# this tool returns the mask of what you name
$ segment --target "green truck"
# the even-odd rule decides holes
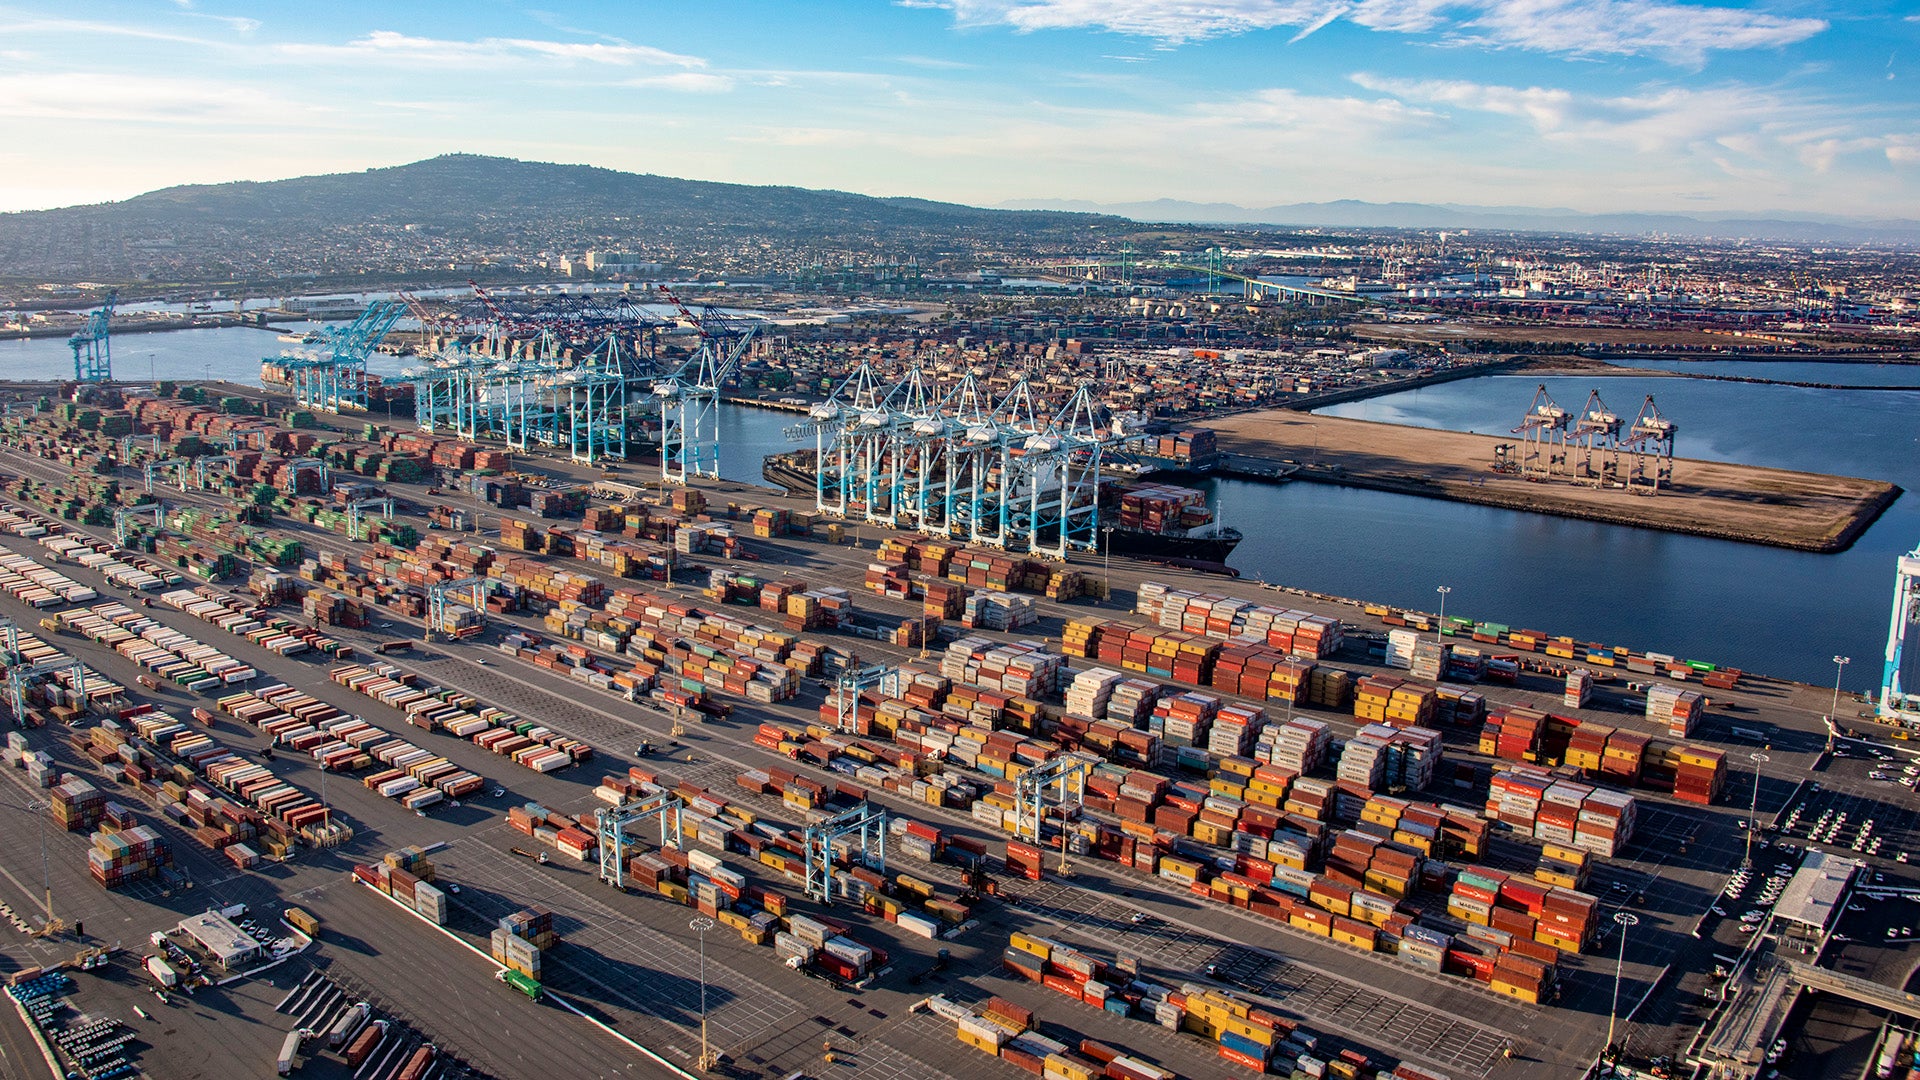
[[[523,993],[536,1002],[540,1000],[543,994],[543,988],[540,981],[517,971],[503,969],[495,977],[510,987]]]

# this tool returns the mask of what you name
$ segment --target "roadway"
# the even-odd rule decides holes
[[[1596,891],[1656,917],[1636,930],[1627,958],[1628,1000],[1676,953],[1683,933],[1717,888],[1732,849],[1730,814],[1646,799],[1642,839],[1625,860],[1603,871]],[[1530,1036],[1557,1051],[1574,1041],[1534,1034],[1569,1019],[1591,1034],[1613,980],[1594,960],[1576,961],[1564,1002],[1573,1012],[1524,1007],[1458,986],[1460,980],[1433,980],[1388,961],[1364,958],[1259,921],[1261,943],[1318,971],[1362,970],[1358,983],[1390,987],[1405,1000],[1443,1004],[1448,1012],[1484,1019],[1493,1030],[1526,1043]],[[608,697],[605,708],[583,702],[582,685],[515,661],[484,669],[429,660],[418,665],[433,676],[580,736],[605,750],[630,746],[638,730],[660,739],[664,722]],[[1769,725],[1777,729],[1762,792],[1770,797],[1791,788],[1819,746],[1808,720],[1825,711],[1825,696],[1810,688],[1756,679],[1748,688],[1720,698],[1702,734],[1707,741],[1725,738],[1729,723]],[[1068,895],[1105,899],[1124,889],[1143,890],[1142,902],[1229,943],[1248,938],[1248,918],[1168,894],[1138,876],[1105,874],[1103,868],[1082,862],[1082,882],[1071,886]],[[1378,625],[1352,603],[1121,561],[1111,571],[1116,601],[1127,602],[1142,580],[1160,580],[1326,612],[1363,627]],[[741,566],[742,571],[856,578],[871,556],[866,550],[796,541],[748,541],[760,564]],[[784,762],[749,746],[756,709],[742,705],[733,724],[703,725],[685,739],[698,755],[720,758],[728,768]],[[1514,689],[1481,688],[1491,699],[1557,706],[1557,681],[1531,675]],[[1057,633],[1062,618],[1099,612],[1126,617],[1120,607],[1039,602],[1045,621],[1022,636]],[[180,628],[268,670],[246,642],[221,638],[211,626],[181,617]],[[722,483],[708,486],[715,495],[735,495],[761,504],[803,506],[755,488]],[[918,606],[861,593],[860,608],[902,616],[918,614]],[[863,640],[847,644],[869,659],[907,660],[906,652]],[[343,538],[301,528],[294,531],[317,549],[353,550]],[[1583,714],[1633,727],[1618,698],[1603,690],[1601,701],[1615,706]],[[812,691],[800,703],[763,711],[785,718],[811,718]],[[1527,846],[1500,842],[1495,855],[1518,866],[1527,860]],[[497,517],[498,510],[445,494],[424,500],[462,506]],[[366,699],[315,694],[365,715],[370,711]],[[482,776],[521,770],[483,753]],[[21,462],[36,473],[65,475],[50,462]],[[1341,1026],[1339,1015],[1306,1013],[1309,1022]],[[1451,1063],[1456,1069],[1486,1068],[1484,1056]],[[1378,668],[1344,656],[1339,665],[1364,672]],[[1345,733],[1353,722],[1313,712]],[[1395,1040],[1380,1045],[1421,1055],[1418,1047]],[[1075,562],[1100,575],[1097,562],[1080,556]],[[434,749],[454,757],[441,739],[428,736]],[[530,619],[506,621],[540,633]],[[1569,1066],[1582,1055],[1574,1048],[1560,1064]],[[948,823],[965,832],[971,819],[952,821]],[[926,817],[930,808],[915,804],[910,811]],[[464,657],[476,646],[450,647]],[[1458,735],[1449,753],[1464,751]]]
[[[400,733],[511,789],[513,799],[533,798],[566,810],[590,806],[582,769],[543,779],[466,743],[405,727],[398,714],[334,686],[313,662],[279,657],[171,609],[156,607],[144,613],[260,667],[264,677],[288,683]],[[434,660],[401,660],[401,665],[448,684],[455,684],[523,715],[538,716],[614,755],[633,742],[636,731],[646,730],[664,742],[663,722],[608,696],[606,708],[582,702],[580,685],[518,661],[481,668],[457,662],[451,653],[434,652]],[[434,840],[472,824],[470,806],[407,825],[403,837],[388,821],[398,810],[359,786],[334,781],[330,800],[362,834],[352,851]],[[1359,963],[1372,970],[1364,979],[1333,978],[1355,994],[1368,983],[1421,1011],[1437,987],[1453,991],[1478,1014],[1508,1006],[1461,984],[1449,988],[1379,959],[1367,959],[1297,934],[1302,950],[1323,953],[1315,965],[1333,971]],[[1459,1038],[1438,1037],[1423,1048],[1433,1053],[1446,1048],[1434,1063],[1472,1074],[1485,1071],[1502,1040],[1524,1032],[1531,1019],[1524,1016],[1498,1034],[1461,1021],[1448,1023],[1422,1012],[1426,1031],[1470,1030]],[[741,768],[782,763],[786,760],[757,751],[750,762],[740,756],[750,750],[751,723],[698,727],[686,740],[704,760],[722,746],[727,750],[727,777],[710,780],[719,790]],[[1223,955],[1236,942],[1247,939],[1247,917],[1162,893],[1169,920],[1203,920],[1213,927],[1205,949],[1209,958]],[[93,667],[130,684],[131,663],[102,647],[64,635],[58,641]],[[1098,874],[1104,883],[1072,894],[1095,902],[1107,891],[1135,888],[1159,893],[1151,878]],[[319,791],[317,769],[281,754],[270,767],[311,792]],[[223,740],[247,749],[265,743],[223,719],[218,730]],[[1207,961],[1192,954],[1180,965],[1160,969],[1170,980],[1189,976]],[[1303,1010],[1300,1014],[1327,1030],[1339,1030],[1341,1016]],[[1383,1021],[1378,1031],[1386,1048],[1422,1051],[1419,1040],[1403,1048]],[[105,583],[80,567],[62,566],[63,571],[104,589]],[[0,543],[30,553],[38,546],[6,537]],[[950,813],[951,823],[972,832],[971,818]],[[927,807],[886,800],[922,816]],[[1252,924],[1272,935],[1272,923]],[[639,722],[612,709],[648,718]],[[717,737],[730,729],[732,744]],[[175,839],[180,848],[190,848],[190,841]],[[1357,1029],[1362,1040],[1373,1031]]]

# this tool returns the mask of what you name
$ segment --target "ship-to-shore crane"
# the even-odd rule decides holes
[[[110,320],[117,298],[117,289],[108,292],[101,307],[88,314],[79,330],[68,339],[74,356],[75,380],[82,383],[106,383],[112,380],[110,345]]]

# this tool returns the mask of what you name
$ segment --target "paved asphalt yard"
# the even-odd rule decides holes
[[[400,1016],[486,1073],[501,1077],[667,1075],[616,1040],[557,1008],[528,1002],[492,980],[492,966],[347,877],[346,865],[408,843],[444,843],[433,856],[444,881],[461,883],[449,929],[482,947],[489,920],[533,902],[556,911],[564,943],[546,957],[548,984],[617,1031],[685,1067],[698,1055],[699,938],[686,926],[692,911],[652,896],[620,895],[597,882],[590,865],[535,864],[508,851],[521,837],[504,826],[504,806],[529,799],[572,813],[597,805],[590,792],[602,773],[623,771],[638,738],[667,742],[665,718],[470,641],[392,657],[396,664],[591,742],[601,756],[581,767],[542,777],[459,740],[406,727],[397,713],[331,684],[319,659],[285,659],[158,605],[145,613],[260,668],[262,682],[286,682],[445,756],[509,792],[417,817],[342,775],[325,780],[326,798],[358,831],[353,846],[253,872],[237,872],[98,773],[46,728],[29,738],[164,830],[177,856],[171,881],[106,894],[85,877],[85,836],[44,830],[57,915],[85,921],[88,939],[139,948],[146,935],[200,909],[241,901],[268,912],[287,902],[309,907],[329,925],[313,959],[375,991]],[[1465,1077],[1579,1077],[1604,1039],[1618,940],[1568,964],[1556,1005],[1524,1006],[1457,978],[1435,977],[1196,899],[1091,859],[1079,859],[1072,878],[1008,882],[1013,904],[984,908],[981,925],[952,940],[950,969],[915,987],[903,975],[926,967],[934,944],[895,935],[881,923],[836,911],[894,954],[894,966],[863,993],[845,993],[777,965],[771,953],[716,928],[705,940],[708,1032],[743,1077],[821,1068],[821,1052],[833,1044],[840,1077],[1014,1077],[1018,1070],[958,1045],[947,1023],[909,1009],[929,991],[972,1002],[996,993],[1033,1005],[1049,1031],[1078,1032],[1136,1050],[1190,1077],[1219,1075],[1218,1060],[1200,1040],[1090,1009],[997,974],[1006,931],[1034,925],[1112,959],[1133,958],[1144,975],[1178,983],[1215,964],[1215,981],[1267,1000],[1331,1040]],[[1592,889],[1610,906],[1639,914],[1622,966],[1621,1009],[1641,998],[1670,961],[1741,944],[1721,939],[1725,921],[1708,918],[1700,943],[1690,936],[1743,850],[1737,830],[1753,780],[1728,724],[1764,725],[1772,740],[1758,800],[1764,820],[1807,775],[1819,749],[1816,718],[1828,702],[1821,689],[1756,679],[1712,714],[1699,739],[1726,744],[1733,764],[1727,806],[1702,809],[1644,796],[1636,843],[1596,873]],[[811,719],[822,695],[812,686],[798,700],[770,708],[736,703],[733,719],[692,728],[672,759],[649,766],[715,788],[777,821],[794,822],[778,801],[749,796],[731,782],[741,768],[792,763],[751,746],[759,718]],[[1830,804],[1854,822],[1878,811],[1884,844],[1875,868],[1914,887],[1920,879],[1891,856],[1913,844],[1918,816],[1911,790],[1865,779],[1866,765],[1844,758],[1827,769],[1812,816]],[[41,827],[23,774],[9,771],[0,787],[0,898],[31,926],[41,900]],[[1129,604],[1141,580],[1163,580],[1327,611],[1363,628],[1379,625],[1351,605],[1118,560],[1111,573],[1117,604]],[[871,553],[798,540],[748,542],[763,571],[840,579],[860,574]],[[1636,1051],[1668,1046],[1685,1030],[1687,979],[1667,980],[1626,1032]],[[133,686],[134,665],[109,651],[64,634],[58,646],[179,715],[202,702],[176,690],[152,695]],[[0,922],[0,955],[17,968],[72,955],[82,942],[29,938]],[[969,816],[879,795],[875,801],[958,832],[982,836]],[[1557,681],[1528,675],[1517,688],[1482,688],[1494,700],[1556,705]],[[278,754],[268,767],[317,796],[323,782],[314,765]],[[1500,836],[1486,861],[1513,869],[1531,866],[1533,846]],[[1020,636],[1057,632],[1061,617],[1100,609],[1041,601],[1045,623]],[[230,1024],[209,1020],[177,1026],[213,1052]],[[246,753],[265,741],[223,717],[213,733]],[[417,625],[391,618],[389,628],[337,635],[358,645],[417,631]],[[0,1016],[0,1077],[19,1064],[16,1035]],[[907,652],[846,638],[865,661],[907,660]],[[6,470],[64,476],[55,465],[1,454]],[[903,616],[914,607],[858,593],[860,608]],[[29,626],[41,614],[0,596],[0,611]],[[142,1060],[155,1077],[200,1075],[200,1069]],[[342,537],[301,530],[312,548],[349,550]],[[91,572],[67,563],[60,572],[121,597]],[[36,543],[0,536],[0,546],[50,561]],[[716,486],[765,505],[782,501],[738,484]],[[951,883],[951,871],[901,862],[901,869]],[[674,591],[693,598],[703,574],[687,573]],[[1474,758],[1463,732],[1450,739],[1449,755]],[[1347,734],[1353,719],[1312,712]],[[540,632],[537,620],[507,618],[500,624]],[[1604,693],[1599,719],[1623,721]],[[1346,656],[1335,663],[1364,672],[1375,666]]]

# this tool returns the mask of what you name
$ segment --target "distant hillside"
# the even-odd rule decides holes
[[[1023,200],[1004,203],[1003,207],[1109,214],[1139,221],[1198,225],[1251,224],[1361,228],[1474,228],[1495,230],[1633,235],[1664,234],[1690,237],[1775,239],[1798,242],[1877,242],[1920,245],[1920,222],[1901,219],[1871,219],[1812,214],[1739,215],[1731,214],[1693,215],[1650,213],[1591,214],[1562,208],[1496,207],[1348,200],[1251,208],[1227,203],[1199,203],[1162,199],[1145,202],[1106,204],[1075,200]]]
[[[600,249],[637,250],[664,261],[751,244],[779,244],[775,257],[820,259],[850,251],[928,258],[965,246],[1013,239],[1080,248],[1103,227],[1127,226],[1120,219],[1073,212],[997,210],[903,198],[885,199],[840,192],[693,181],[585,166],[548,164],[468,155],[450,155],[396,167],[274,181],[173,187],[114,203],[0,215],[0,277],[211,278],[243,275],[351,272],[362,265],[390,271],[417,263],[491,261]]]

